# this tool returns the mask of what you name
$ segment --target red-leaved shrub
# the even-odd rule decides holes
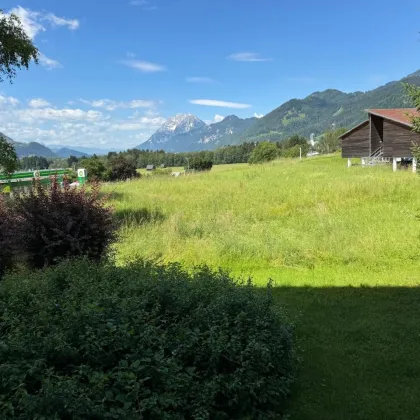
[[[106,205],[106,198],[100,198],[98,183],[91,186],[88,191],[84,188],[76,189],[69,187],[66,182],[63,188],[56,179],[52,179],[50,186],[43,186],[40,182],[36,182],[31,190],[18,196],[13,207],[13,212],[19,219],[17,236],[19,247],[31,267],[40,268],[52,265],[63,259],[73,257],[84,256],[97,262],[108,253],[109,245],[116,239],[116,227],[113,222],[111,208]]]
[[[0,278],[2,277],[6,269],[11,267],[12,263],[13,251],[13,238],[12,227],[16,225],[11,219],[11,215],[3,198],[0,193]]]

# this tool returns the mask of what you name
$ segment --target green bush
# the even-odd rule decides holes
[[[90,158],[85,158],[81,159],[78,166],[82,168],[86,169],[89,182],[104,181],[106,176],[107,170],[105,163],[105,158],[99,158],[95,155]]]
[[[170,176],[172,173],[172,169],[170,168],[157,168],[153,173],[154,176]]]
[[[133,162],[127,159],[121,155],[116,156],[112,156],[108,161],[108,168],[104,176],[107,181],[124,181],[128,179],[137,178],[141,176],[137,171],[136,166]]]
[[[249,164],[255,164],[272,161],[278,156],[279,150],[276,144],[266,141],[265,142],[259,143],[252,152],[249,159]]]
[[[9,274],[0,285],[0,326],[2,334],[0,345],[0,417],[6,419],[257,419],[282,418],[294,376],[295,359],[292,329],[272,303],[269,290],[256,289],[250,283],[240,288],[227,274],[200,268],[190,275],[175,264],[165,267],[146,262],[139,262],[123,268],[109,265],[95,266],[87,261],[63,262],[55,267],[25,275]]]
[[[194,157],[191,161],[189,167],[190,169],[198,171],[209,171],[211,170],[213,165],[213,161],[205,158],[199,157]]]
[[[282,157],[289,158],[295,158],[300,157],[301,151],[301,147],[300,145],[296,145],[282,151]],[[307,152],[303,148],[302,153],[302,157],[305,157]]]

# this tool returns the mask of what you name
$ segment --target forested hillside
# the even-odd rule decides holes
[[[242,135],[234,139],[237,144],[244,141],[267,140],[278,141],[295,134],[309,137],[311,133],[318,135],[330,128],[334,123],[336,127],[351,127],[363,121],[367,116],[365,109],[370,108],[389,108],[408,107],[412,106],[406,95],[402,82],[420,85],[420,70],[399,81],[392,82],[371,91],[365,92],[346,93],[331,89],[321,92],[316,92],[303,99],[293,99],[285,103],[259,120]]]

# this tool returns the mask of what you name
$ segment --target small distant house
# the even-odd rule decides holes
[[[152,171],[156,169],[155,166],[156,165],[147,165],[146,168],[147,171]]]
[[[164,169],[165,167],[166,169],[167,165],[163,163],[163,164],[160,165],[160,168]]]
[[[403,108],[399,109],[368,109],[368,119],[345,133],[340,137],[342,141],[342,158],[348,158],[348,166],[351,166],[351,158],[361,158],[362,165],[372,165],[376,163],[385,163],[392,160],[394,172],[397,168],[397,162],[404,160],[408,160],[413,162],[413,171],[415,171],[417,163],[412,154],[413,145],[420,145],[420,134],[416,133],[412,131],[412,121],[413,117],[420,117],[420,113],[414,108]]]

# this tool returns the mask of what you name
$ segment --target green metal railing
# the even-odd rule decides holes
[[[33,183],[34,179],[39,180],[43,184],[49,184],[52,177],[56,177],[59,182],[63,180],[65,176],[70,174],[72,170],[64,169],[45,169],[47,170],[24,171],[20,172],[16,172],[8,176],[9,175],[0,174],[0,192],[10,192],[14,189],[23,187],[30,187]],[[85,169],[79,169],[77,172],[79,185],[83,185],[87,180],[87,173]]]

